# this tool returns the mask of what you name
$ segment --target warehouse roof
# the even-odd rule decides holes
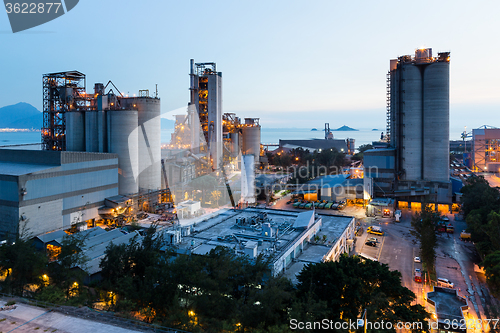
[[[19,176],[38,172],[58,167],[58,165],[37,164],[35,163],[17,163],[0,161],[0,175],[4,175]]]
[[[36,236],[35,239],[37,239],[41,241],[43,243],[47,243],[56,239],[61,238],[67,235],[68,234],[64,231],[62,230],[58,230],[52,232]]]
[[[434,287],[434,291],[427,293],[427,298],[430,303],[434,303],[436,310],[436,314],[439,321],[450,320],[454,320],[458,321],[463,318],[463,310],[467,309],[468,306],[467,301],[464,297],[459,296],[456,289],[451,289],[438,287]]]

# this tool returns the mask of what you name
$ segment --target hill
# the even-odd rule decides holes
[[[337,129],[331,130],[334,131],[358,131],[357,129],[351,128],[345,125]]]
[[[175,121],[163,118],[161,118],[161,129],[164,130],[173,130],[175,125]]]
[[[27,103],[22,102],[14,105],[11,105],[0,108],[0,128],[32,129],[31,128],[37,129],[41,129],[43,120],[42,112],[38,110],[33,106]]]

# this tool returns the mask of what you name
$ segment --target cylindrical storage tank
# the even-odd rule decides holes
[[[85,151],[85,116],[84,112],[78,111],[70,111],[65,114],[66,118],[66,151]]]
[[[251,126],[247,127],[242,127],[242,155],[255,155],[255,161],[258,162],[260,154],[261,130],[260,126]]]
[[[85,118],[85,146],[87,152],[99,152],[99,143],[98,122],[97,111],[87,111]]]
[[[241,172],[241,198],[242,202],[251,203],[256,203],[255,182],[255,157],[252,155],[242,155]]]
[[[139,128],[138,135],[139,159],[139,191],[157,190],[161,189],[161,118],[160,99],[146,97],[148,98],[135,98],[134,103],[138,110],[138,124]]]
[[[119,195],[125,195],[134,194],[138,192],[138,175],[139,171],[138,150],[138,112],[134,110],[119,110],[115,111],[107,111],[108,152],[118,154],[119,166]]]
[[[423,176],[425,180],[449,182],[449,62],[434,62],[426,67],[424,74],[424,103],[423,107],[424,111],[423,120],[424,141],[423,162]]]
[[[422,78],[420,69],[416,66],[412,64],[402,64],[401,85],[402,89],[400,93],[404,102],[401,106],[402,113],[400,116],[404,125],[401,129],[402,136],[399,140],[399,144],[402,145],[401,154],[401,163],[405,173],[401,176],[405,180],[418,180],[422,179],[422,115]]]
[[[240,151],[240,148],[239,143],[240,137],[239,132],[235,132],[229,134],[231,142],[230,148],[231,150],[231,156],[234,157],[238,155]]]
[[[108,152],[107,120],[106,111],[97,111],[97,120],[98,142],[98,151],[102,153],[104,153]]]

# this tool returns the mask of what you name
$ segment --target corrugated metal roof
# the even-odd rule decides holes
[[[95,227],[95,228],[88,229],[83,231],[81,231],[74,235],[78,235],[80,237],[86,237],[90,238],[98,235],[106,233],[106,230],[103,229],[99,227]],[[64,235],[61,237],[57,238],[50,242],[58,243],[60,247],[62,244],[62,240],[63,242]]]
[[[65,231],[61,230],[57,230],[59,231],[56,231],[48,233],[34,237],[44,243],[46,243],[52,241],[56,239],[61,238],[67,235]]]
[[[110,244],[119,245],[127,243],[133,238],[136,237],[139,242],[144,238],[136,231],[128,234],[121,233],[121,236],[108,241],[97,245],[84,251],[83,253],[89,260],[84,267],[76,266],[83,270],[86,270],[89,275],[92,275],[97,273],[102,270],[99,266],[101,261],[104,257],[106,249]]]

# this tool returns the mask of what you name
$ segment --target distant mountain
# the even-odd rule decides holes
[[[337,129],[331,130],[334,131],[358,131],[357,129],[351,128],[345,125]]]
[[[22,102],[14,105],[7,106],[0,108],[0,128],[32,129],[31,128],[37,129],[41,129],[43,120],[42,112],[38,110],[34,107],[27,103]]]
[[[312,128],[311,131],[318,131],[318,129],[314,128]]]
[[[173,130],[175,125],[175,121],[163,118],[161,118],[161,129],[169,130]]]

